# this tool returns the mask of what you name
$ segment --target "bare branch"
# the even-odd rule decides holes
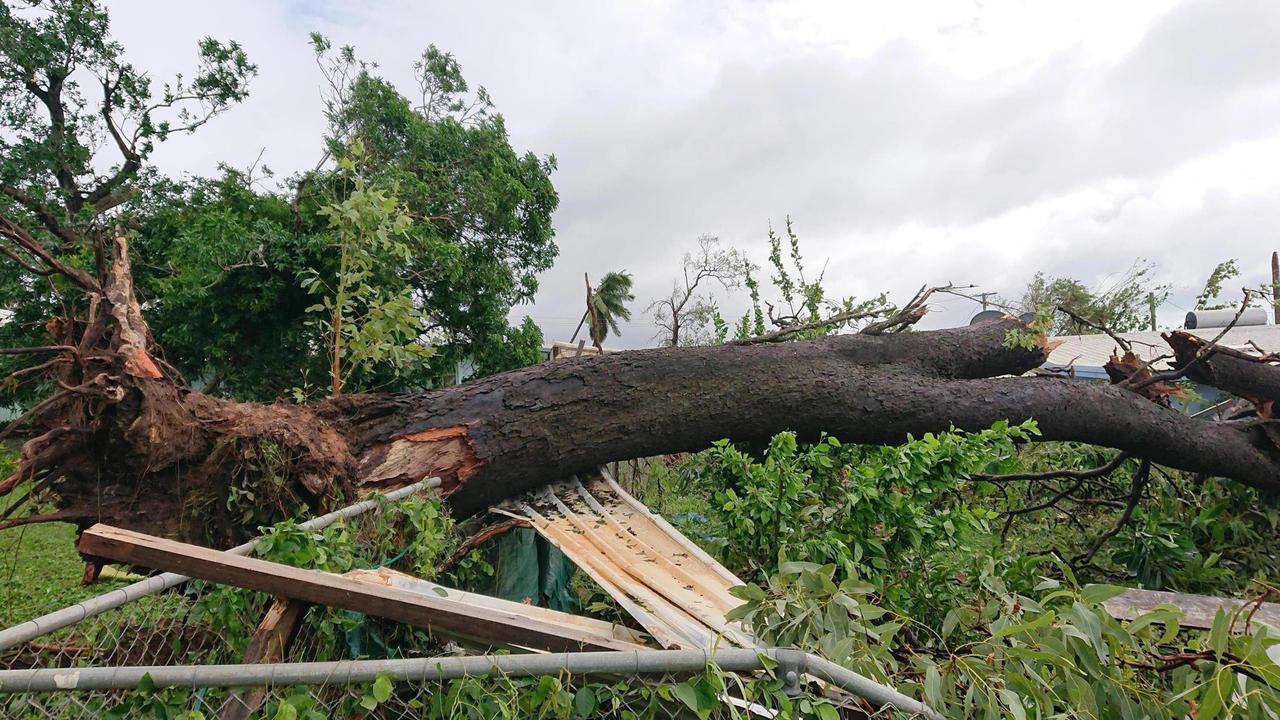
[[[67,243],[74,246],[79,240],[79,236],[62,226],[50,208],[36,198],[14,186],[4,183],[0,183],[0,192],[8,196],[33,213],[47,230]]]
[[[797,334],[813,330],[839,325],[843,323],[877,316],[883,313],[882,309],[862,311],[851,311],[837,314],[818,321],[788,326],[762,335],[733,341],[728,344],[737,345],[748,345],[766,343],[782,342],[789,339]]]
[[[1112,528],[1098,537],[1085,552],[1073,559],[1073,564],[1079,565],[1089,564],[1105,543],[1120,532],[1129,522],[1141,498],[1149,478],[1152,465],[1149,460],[1143,459],[1131,479],[1128,502],[1120,518]]]
[[[1067,306],[1063,305],[1058,305],[1056,309],[1072,318],[1073,320],[1082,325],[1097,330],[1106,334],[1113,339],[1120,348],[1126,352],[1132,352],[1131,344],[1125,339],[1105,325],[1096,323],[1085,318]]]
[[[16,223],[0,214],[0,236],[8,237],[24,249],[37,257],[53,270],[71,280],[86,290],[93,292],[101,292],[101,287],[98,281],[83,270],[69,266],[58,259],[42,244]]]
[[[1121,452],[1102,466],[1081,470],[1061,469],[1044,472],[1007,474],[1001,475],[978,474],[970,476],[972,480],[992,482],[1019,481],[1025,480],[1036,481],[1041,481],[1057,479],[1076,479],[1085,480],[1109,475],[1125,461],[1131,457],[1129,453]]]

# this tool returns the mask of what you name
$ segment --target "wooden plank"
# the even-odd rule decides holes
[[[604,637],[612,637],[619,641],[633,644],[635,649],[650,649],[645,643],[643,634],[625,626],[601,620],[447,587],[388,568],[356,570],[346,573],[346,577],[387,587],[394,587],[425,595],[444,596],[468,605],[512,612],[558,625],[573,627],[585,632]]]
[[[554,624],[519,613],[485,607],[474,607],[454,599],[428,596],[392,587],[385,587],[329,573],[299,568],[249,557],[234,556],[221,551],[98,524],[83,531],[79,547],[81,554],[177,573],[209,581],[237,586],[321,605],[336,607],[416,625],[482,646],[536,648],[553,651],[600,650],[635,650],[635,644]]]
[[[1251,603],[1238,599],[1135,589],[1129,589],[1124,592],[1103,602],[1104,609],[1114,617],[1122,619],[1133,619],[1163,604],[1175,605],[1184,613],[1179,625],[1190,628],[1211,629],[1215,617],[1220,609],[1224,609],[1230,614],[1243,607],[1236,625],[1236,631],[1244,632],[1245,619],[1253,608]],[[1252,615],[1251,622],[1266,624],[1280,630],[1280,603],[1262,603]]]
[[[304,610],[306,604],[283,596],[278,596],[271,605],[250,641],[243,660],[244,664],[275,663],[283,661],[285,653]],[[267,695],[267,687],[255,687],[242,693],[232,693],[224,703],[218,715],[219,720],[246,720],[257,712],[265,702]]]

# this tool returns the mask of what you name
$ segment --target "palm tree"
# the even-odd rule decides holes
[[[592,288],[588,276],[584,274],[587,292],[586,299],[586,310],[570,342],[575,341],[584,325],[589,325],[589,330],[593,344],[599,352],[603,352],[602,345],[610,330],[616,335],[620,335],[618,320],[629,320],[632,314],[625,304],[635,300],[634,295],[630,292],[633,280],[630,274],[625,271],[607,273],[602,279],[598,287]]]

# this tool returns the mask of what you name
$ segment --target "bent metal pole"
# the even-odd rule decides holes
[[[636,675],[703,672],[711,662],[724,671],[745,672],[765,669],[767,656],[777,663],[777,672],[793,683],[802,672],[865,699],[877,708],[890,707],[932,720],[942,720],[943,716],[926,704],[885,685],[815,655],[787,648],[735,649],[714,650],[655,650],[575,652],[536,654],[464,656],[379,660],[263,664],[35,669],[0,671],[0,693],[114,690],[134,689],[148,674],[156,687],[227,687],[355,684],[371,682],[383,675],[395,681],[422,682],[489,676],[555,676],[564,673],[580,675],[602,674],[632,676]]]
[[[137,582],[123,588],[119,588],[9,628],[0,632],[0,650],[5,650],[43,635],[69,626],[141,598],[158,593],[188,581],[190,577],[172,573],[163,573]],[[319,530],[339,520],[351,518],[390,502],[397,501],[422,490],[440,487],[440,478],[431,477],[380,496],[368,499],[315,518],[299,525],[304,530]],[[225,551],[237,555],[248,555],[255,549],[260,537]]]

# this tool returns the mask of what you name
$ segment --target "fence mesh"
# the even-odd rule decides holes
[[[668,675],[621,678],[545,677],[480,677],[446,681],[379,681],[354,685],[342,683],[252,688],[152,688],[145,683],[133,690],[0,693],[0,718],[206,718],[453,717],[476,718],[552,717],[692,717],[690,692],[719,699],[709,704],[711,715],[743,716],[745,704],[754,703],[752,715],[787,704],[782,681],[767,674],[751,679],[711,672],[695,677]],[[73,669],[91,667],[208,665],[243,663],[252,636],[275,598],[263,593],[193,580],[160,594],[144,597],[0,653],[0,669]],[[340,522],[320,532],[277,527],[265,557],[300,566],[335,571],[391,565],[422,575],[421,558],[414,558],[412,531],[435,516],[429,499],[417,498]],[[297,630],[275,663],[463,655],[464,649],[416,627],[333,608],[309,606],[301,616]],[[434,547],[436,558],[450,548]]]

